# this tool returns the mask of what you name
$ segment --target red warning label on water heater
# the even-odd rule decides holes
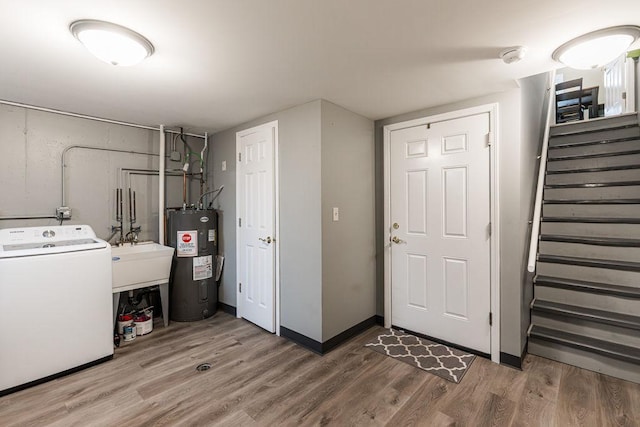
[[[177,231],[177,244],[176,253],[178,257],[193,257],[197,256],[197,229],[192,231]]]

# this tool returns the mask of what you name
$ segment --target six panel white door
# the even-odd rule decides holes
[[[391,316],[393,325],[486,353],[490,353],[490,327],[489,323],[490,301],[490,152],[487,143],[489,128],[489,113],[483,113],[467,117],[391,131],[390,140],[390,215],[392,227],[391,258]]]
[[[238,194],[237,206],[238,226],[238,280],[239,284],[238,303],[238,315],[271,332],[275,332],[275,239],[274,190],[275,186],[274,175],[274,127],[268,124],[237,133],[238,163]]]

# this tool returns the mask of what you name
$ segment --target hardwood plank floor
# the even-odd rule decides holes
[[[534,356],[527,356],[522,372],[477,358],[460,384],[454,384],[365,348],[364,344],[382,331],[382,327],[374,327],[322,357],[225,313],[219,313],[208,320],[190,323],[174,323],[116,349],[114,360],[74,374],[0,398],[0,426],[254,426],[286,425],[455,426],[640,426],[640,385],[605,376]],[[205,362],[212,364],[209,370],[199,373],[194,367]]]

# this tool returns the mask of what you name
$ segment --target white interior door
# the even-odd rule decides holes
[[[275,332],[276,260],[275,241],[275,147],[276,124],[271,123],[237,133],[237,239],[238,315],[271,332]]]
[[[626,54],[623,54],[615,60],[608,64],[604,68],[605,111],[605,116],[619,115],[626,112],[625,97],[626,99],[626,85],[625,66]]]
[[[391,259],[391,316],[393,325],[486,353],[491,353],[491,342],[489,318],[491,300],[490,287],[490,184],[489,113],[482,113],[466,117],[394,130],[390,134],[390,189]]]

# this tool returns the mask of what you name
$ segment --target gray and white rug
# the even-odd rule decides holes
[[[377,352],[401,361],[455,383],[459,383],[475,358],[475,355],[402,332],[391,329],[388,333],[381,334],[370,343],[364,345]]]

